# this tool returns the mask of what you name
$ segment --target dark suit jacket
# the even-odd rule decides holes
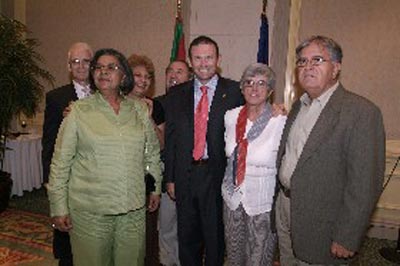
[[[42,155],[43,173],[43,177],[44,183],[48,182],[50,166],[55,144],[56,139],[58,132],[59,127],[63,119],[63,112],[65,108],[69,105],[70,101],[74,101],[78,99],[73,83],[67,85],[60,87],[48,92],[46,95],[46,105],[44,117],[43,131],[42,144]]]
[[[381,112],[374,104],[364,98],[347,91],[340,84],[321,113],[306,142],[291,179],[291,230],[294,253],[300,259],[310,263],[321,264],[334,264],[344,262],[332,258],[330,254],[330,248],[332,240],[353,251],[358,251],[369,223],[371,214],[381,193],[385,163],[385,135]],[[296,101],[289,114],[283,134],[278,154],[278,170],[285,151],[285,145],[292,125],[300,109],[300,101]]]
[[[176,194],[179,199],[179,193],[185,190],[188,180],[187,176],[192,166],[192,155],[194,139],[194,80],[178,85],[171,89],[167,96],[166,102],[167,106],[166,111],[166,133],[165,156],[165,173],[167,182],[175,182]],[[226,111],[242,104],[243,102],[238,83],[234,81],[220,77],[217,86],[213,99],[209,115],[207,135],[206,134],[208,148],[209,164],[209,168],[215,181],[215,186],[220,186],[224,174],[226,163],[224,136],[224,115]]]

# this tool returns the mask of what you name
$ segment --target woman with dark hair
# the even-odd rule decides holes
[[[53,226],[59,230],[70,232],[74,266],[101,265],[143,265],[145,252],[145,183],[143,177],[147,171],[155,178],[155,194],[160,194],[161,172],[159,152],[159,143],[148,115],[147,107],[143,102],[125,97],[133,88],[133,76],[127,61],[123,55],[114,49],[102,49],[97,51],[91,63],[90,78],[94,94],[73,104],[70,112],[61,125],[57,139],[51,167],[48,191]],[[151,201],[148,207],[151,211],[157,209],[159,201]]]
[[[269,266],[273,264],[273,257],[276,245],[276,234],[273,225],[274,221],[271,217],[276,184],[276,158],[280,140],[286,117],[279,114],[278,107],[272,107],[269,103],[269,99],[274,90],[275,82],[275,73],[265,64],[256,63],[248,66],[243,73],[240,83],[241,90],[245,100],[245,105],[227,111],[225,115],[225,148],[226,154],[229,158],[222,186],[222,194],[224,201],[224,223],[228,265],[233,266]]]

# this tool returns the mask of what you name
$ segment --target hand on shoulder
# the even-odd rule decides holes
[[[273,117],[275,117],[279,115],[283,115],[286,116],[288,112],[287,111],[284,105],[285,104],[279,104],[273,103],[272,106],[272,113]]]

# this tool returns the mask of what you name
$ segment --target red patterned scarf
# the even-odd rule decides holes
[[[235,183],[237,187],[240,186],[244,179],[246,167],[246,161],[247,153],[248,141],[245,137],[246,128],[247,122],[247,109],[246,104],[240,111],[237,121],[236,126],[236,144],[238,149],[237,153],[236,166],[236,181]]]

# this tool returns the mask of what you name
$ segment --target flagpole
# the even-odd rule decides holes
[[[177,12],[176,17],[180,19],[181,17],[182,0],[177,0]]]
[[[263,0],[262,14],[266,15],[267,5],[268,0],[267,2],[267,0]]]

